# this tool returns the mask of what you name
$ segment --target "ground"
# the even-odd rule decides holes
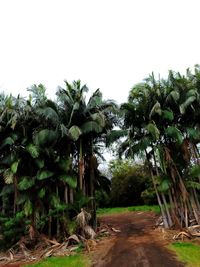
[[[165,232],[155,230],[155,223],[156,215],[152,212],[129,212],[121,214],[116,214],[109,216],[104,216],[100,218],[101,225],[113,227],[122,231],[117,233],[99,242],[92,254],[93,267],[181,267],[185,265],[177,261],[174,254],[166,248],[167,242],[165,238]]]
[[[167,235],[165,231],[155,228],[155,223],[157,215],[153,212],[138,212],[128,212],[110,215],[105,215],[100,218],[101,229],[109,229],[114,228],[113,234],[106,237],[102,237],[100,241],[92,247],[90,255],[91,257],[92,267],[182,267],[186,265],[177,261],[175,254],[167,248],[168,242],[166,237]],[[19,267],[23,265],[19,264],[2,265],[5,267]],[[119,229],[121,232],[114,232]]]

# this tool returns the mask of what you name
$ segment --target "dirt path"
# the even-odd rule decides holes
[[[127,213],[109,216],[105,216],[100,219],[101,224],[103,224],[111,226],[121,230],[121,232],[103,240],[98,244],[93,254],[93,266],[96,267],[181,267],[185,265],[176,260],[174,254],[165,247],[166,243],[163,233],[154,230],[155,220],[155,215],[151,212],[130,212]]]

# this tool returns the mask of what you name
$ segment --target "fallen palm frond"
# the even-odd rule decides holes
[[[83,209],[81,209],[81,211],[76,217],[76,221],[79,227],[83,229],[86,225],[88,225],[89,220],[91,219],[91,214],[87,212]]]
[[[111,229],[112,231],[118,233],[122,231],[113,227]]]
[[[179,232],[177,235],[174,235],[173,239],[177,240],[179,239],[183,240],[184,238],[188,238],[190,239],[196,237],[200,237],[200,225],[195,225],[191,226],[185,229],[187,230]]]
[[[172,238],[175,240],[176,240],[180,239],[183,240],[185,237],[191,239],[191,237],[192,237],[190,233],[183,231],[180,232]]]
[[[89,224],[89,222],[91,218],[91,214],[87,212],[83,209],[81,209],[81,211],[76,217],[76,221],[78,226],[81,231],[81,235],[86,239],[94,239],[94,238],[96,235],[95,231],[93,229]]]
[[[68,256],[74,254],[79,247],[78,245],[81,241],[85,246],[86,250],[90,251],[90,247],[91,245],[88,239],[95,239],[94,238],[96,234],[92,228],[88,224],[91,217],[89,213],[82,209],[80,213],[77,215],[76,220],[78,226],[82,231],[82,235],[78,235],[74,234],[66,238],[63,242],[59,242],[55,239],[50,239],[46,236],[37,232],[32,226],[28,226],[28,235],[22,238],[14,245],[8,250],[4,253],[0,253],[0,264],[6,264],[18,262],[29,262],[38,261],[44,258],[55,256]],[[93,240],[92,243],[94,246],[95,241]]]

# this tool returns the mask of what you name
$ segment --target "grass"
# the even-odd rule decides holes
[[[100,216],[108,214],[122,213],[124,212],[141,211],[153,211],[157,213],[161,213],[160,212],[159,206],[155,205],[147,206],[149,205],[144,205],[142,206],[125,207],[103,208],[97,210],[97,215]]]
[[[182,262],[186,263],[188,267],[200,267],[200,246],[196,244],[190,243],[183,243],[179,242],[181,243],[174,243],[170,245],[169,244],[169,248],[176,252],[176,253],[178,257]]]
[[[88,257],[82,254],[77,254],[75,255],[74,255],[66,257],[50,257],[41,261],[41,262],[36,263],[29,265],[23,266],[26,267],[89,267],[90,265],[90,261]]]

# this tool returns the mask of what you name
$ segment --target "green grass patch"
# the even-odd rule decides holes
[[[182,262],[186,263],[188,267],[200,267],[200,246],[196,244],[190,243],[185,243],[177,242],[179,243],[174,243],[170,245],[169,244],[169,248],[176,252],[176,253],[178,257]]]
[[[158,205],[150,205],[152,206],[148,205],[144,205],[142,206],[136,206],[130,207],[129,206],[128,211],[152,211],[159,214],[160,213],[160,209]]]
[[[109,214],[121,213],[125,212],[140,211],[153,211],[157,213],[161,213],[160,212],[159,206],[155,205],[147,206],[149,205],[145,205],[141,206],[137,206],[127,207],[122,207],[106,208],[102,208],[97,210],[97,215],[100,216],[106,215]]]
[[[82,254],[77,254],[75,255],[74,255],[66,257],[52,257],[45,259],[40,262],[29,265],[23,266],[26,267],[88,267],[91,265],[88,257]]]

